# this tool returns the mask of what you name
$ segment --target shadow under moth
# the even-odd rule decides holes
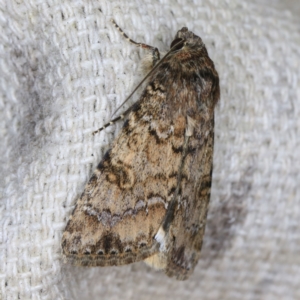
[[[152,56],[151,69],[146,78],[147,84],[138,101],[123,114],[101,128],[97,132],[124,117],[125,122],[120,133],[97,167],[85,188],[69,220],[62,237],[62,247],[65,260],[80,266],[102,266],[123,265],[143,260],[155,269],[163,269],[168,276],[181,280],[187,279],[193,271],[198,261],[202,244],[210,195],[212,175],[214,136],[214,109],[220,97],[219,78],[213,62],[209,57],[205,45],[199,37],[185,27],[178,31],[171,44],[169,52],[161,59],[157,48],[132,41],[113,20],[114,25],[130,42],[151,52]]]

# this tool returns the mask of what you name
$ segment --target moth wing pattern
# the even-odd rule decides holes
[[[165,270],[168,276],[183,280],[189,277],[198,261],[202,243],[210,194],[213,158],[214,124],[214,109],[220,95],[218,74],[200,37],[183,27],[176,35],[171,45],[171,49],[154,70],[140,99],[133,107],[119,134],[93,174],[77,204],[63,234],[62,245],[64,255],[68,261],[81,266],[98,266],[121,265],[143,260],[154,267]]]
[[[187,158],[184,165],[183,174],[181,185],[182,190],[180,199],[177,204],[174,215],[174,220],[169,224],[164,224],[168,229],[166,238],[169,242],[170,246],[168,253],[166,267],[165,271],[168,276],[175,277],[180,280],[185,280],[191,275],[199,259],[205,228],[206,219],[210,197],[211,184],[212,178],[213,156],[214,126],[214,119],[209,124],[205,124],[203,132],[207,131],[207,136],[200,141],[191,141],[197,147],[193,156]]]
[[[104,157],[91,178],[76,206],[63,235],[62,245],[64,253],[67,259],[78,265],[97,266],[120,265],[141,260],[157,252],[159,245],[153,238],[162,222],[167,210],[168,204],[177,185],[177,174],[181,153],[175,150],[183,143],[184,132],[181,128],[182,121],[170,118],[161,118],[166,114],[165,109],[161,104],[165,100],[165,93],[150,85],[126,121],[120,134]],[[177,121],[179,126],[171,125]],[[148,100],[154,97],[155,101]],[[156,112],[155,116],[151,112]]]

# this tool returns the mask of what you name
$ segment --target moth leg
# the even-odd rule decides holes
[[[140,47],[149,51],[152,53],[152,67],[154,67],[156,63],[160,60],[160,55],[159,50],[155,47],[142,43],[133,41],[133,40],[128,37],[124,32],[117,24],[113,19],[111,21],[113,24],[118,30],[126,40],[135,45],[138,47]]]
[[[151,51],[152,55],[150,65],[149,64],[149,59],[145,60],[144,65],[144,69],[147,70],[151,70],[156,64],[160,59],[160,55],[159,50],[155,47],[142,43],[136,42],[129,38],[113,19],[110,20],[113,24],[118,30],[126,40],[133,44],[146,50]],[[110,126],[114,124],[118,121],[125,118],[130,112],[132,109],[134,105],[133,105],[122,114],[112,120],[104,125],[103,126],[92,133],[94,135],[100,132]],[[141,85],[150,74],[148,74],[142,81],[134,90],[125,100],[114,112],[113,115],[123,106],[134,93]]]

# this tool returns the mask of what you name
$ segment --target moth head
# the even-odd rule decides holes
[[[187,27],[183,27],[182,29],[178,31],[174,38],[174,39],[171,44],[170,47],[173,51],[179,50],[186,47],[191,48],[196,48],[200,50],[200,49],[205,48],[205,46],[201,38],[193,33],[194,32],[189,31]],[[174,48],[174,49],[171,48],[175,47]]]

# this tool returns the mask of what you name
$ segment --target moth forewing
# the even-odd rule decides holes
[[[191,274],[199,258],[204,233],[208,202],[209,204],[212,169],[214,122],[214,108],[220,96],[218,75],[201,39],[185,27],[177,32],[169,52],[159,61],[160,56],[158,50],[154,47],[132,41],[119,29],[130,42],[149,50],[153,55],[153,69],[148,75],[149,81],[138,102],[124,114],[112,121],[128,116],[120,133],[98,166],[79,199],[63,234],[62,241],[63,254],[68,261],[81,266],[98,266],[121,265],[143,260],[157,269],[164,269],[167,275],[184,281]]]

